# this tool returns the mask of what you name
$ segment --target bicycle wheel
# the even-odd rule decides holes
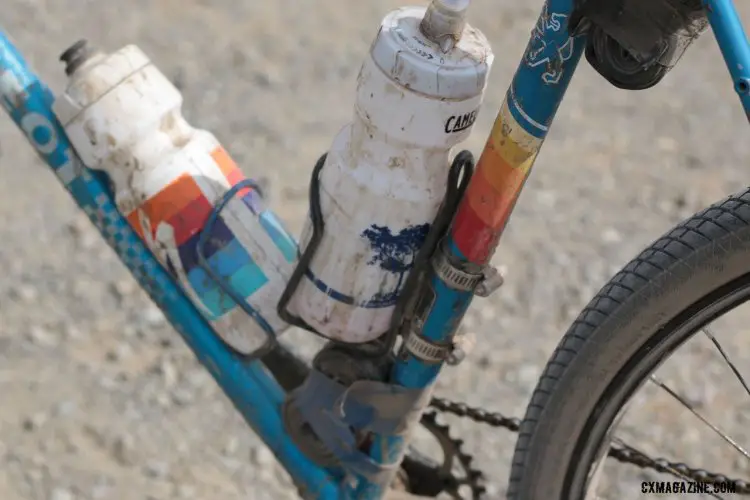
[[[750,189],[715,204],[685,221],[660,238],[627,265],[602,289],[577,318],[552,355],[534,391],[519,432],[508,487],[508,499],[541,500],[596,498],[585,493],[607,453],[612,437],[611,431],[624,406],[651,375],[673,352],[707,324],[750,298]],[[737,385],[739,391],[750,393],[740,371],[735,373],[744,387]]]

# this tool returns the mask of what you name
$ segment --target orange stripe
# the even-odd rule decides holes
[[[238,183],[244,180],[245,178],[244,174],[238,169],[237,169],[225,176],[230,185],[233,186]]]
[[[228,153],[222,146],[217,146],[211,153],[211,157],[228,180],[233,174],[236,175],[236,171],[240,170],[237,165]]]
[[[505,191],[510,180],[516,175],[516,171],[511,164],[508,163],[495,148],[492,142],[489,141],[477,166],[477,172],[482,171],[485,177],[494,190],[500,193]]]
[[[466,195],[469,205],[479,219],[488,226],[493,227],[494,215],[496,208],[496,204],[499,198],[499,193],[489,182],[482,169],[480,169],[473,176],[468,190]]]
[[[482,171],[487,181],[493,188],[497,192],[503,196],[511,194],[519,189],[528,171],[522,168],[514,168],[509,165],[494,151],[492,155],[496,161],[490,163],[489,161],[480,163],[478,170]],[[485,157],[490,156],[489,151]]]
[[[131,226],[141,239],[144,239],[143,229],[140,223],[137,210],[132,211],[127,217],[127,219]]]
[[[511,205],[522,187],[526,174],[526,170],[512,167],[504,160],[493,147],[491,143],[488,143],[475,172],[466,195],[470,205],[480,219],[495,230],[501,229],[507,220]]]

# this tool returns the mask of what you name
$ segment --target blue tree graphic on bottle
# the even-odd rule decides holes
[[[368,261],[368,265],[378,265],[381,270],[398,275],[398,280],[394,289],[390,291],[382,290],[360,305],[370,308],[381,308],[395,305],[405,277],[412,268],[418,252],[424,242],[430,227],[429,223],[409,226],[394,234],[389,227],[384,226],[372,225],[362,232],[361,236],[367,239],[373,252],[373,257]]]

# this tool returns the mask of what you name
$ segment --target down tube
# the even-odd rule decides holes
[[[82,165],[51,109],[54,98],[50,90],[29,68],[17,50],[0,29],[0,104],[24,133],[38,154],[50,167],[148,294],[163,311],[176,330],[180,333],[199,359],[208,369],[254,430],[261,437],[292,476],[301,489],[316,498],[338,499],[337,487],[330,479],[325,471],[317,467],[302,455],[284,432],[279,410],[284,393],[258,362],[247,364],[235,358],[219,341],[208,324],[154,258],[116,209],[108,192],[98,178]]]
[[[744,30],[742,21],[732,0],[703,0],[706,13],[728,69],[732,77],[735,91],[738,93],[747,117],[750,121],[750,43]]]
[[[443,250],[453,264],[462,269],[475,271],[489,263],[521,190],[551,125],[580,59],[585,45],[585,37],[570,37],[567,26],[573,11],[573,0],[548,0],[533,30],[530,40],[480,158]],[[450,341],[473,297],[473,293],[456,291],[434,275],[431,282],[435,298],[424,320],[423,337],[435,343]],[[429,364],[409,355],[397,361],[392,374],[392,381],[403,386],[416,388],[432,386],[443,364]],[[373,457],[384,463],[392,463],[403,458],[405,439],[392,437],[380,437],[373,447]],[[362,479],[357,488],[355,498],[379,499],[385,485],[369,483]]]

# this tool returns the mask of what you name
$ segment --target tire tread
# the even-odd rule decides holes
[[[716,244],[718,240],[750,225],[750,188],[740,193],[729,197],[707,208],[684,221],[664,234],[621,269],[596,295],[578,316],[562,339],[547,364],[532,395],[520,428],[512,462],[507,495],[510,500],[541,500],[534,498],[525,498],[519,488],[525,478],[525,472],[530,458],[529,454],[535,430],[548,402],[558,388],[560,380],[576,361],[578,355],[596,333],[599,327],[612,316],[636,294],[646,287],[660,287],[659,278],[667,278],[670,270],[684,262],[690,256],[705,246]],[[545,481],[542,477],[535,481]],[[538,460],[537,456],[530,460]]]

